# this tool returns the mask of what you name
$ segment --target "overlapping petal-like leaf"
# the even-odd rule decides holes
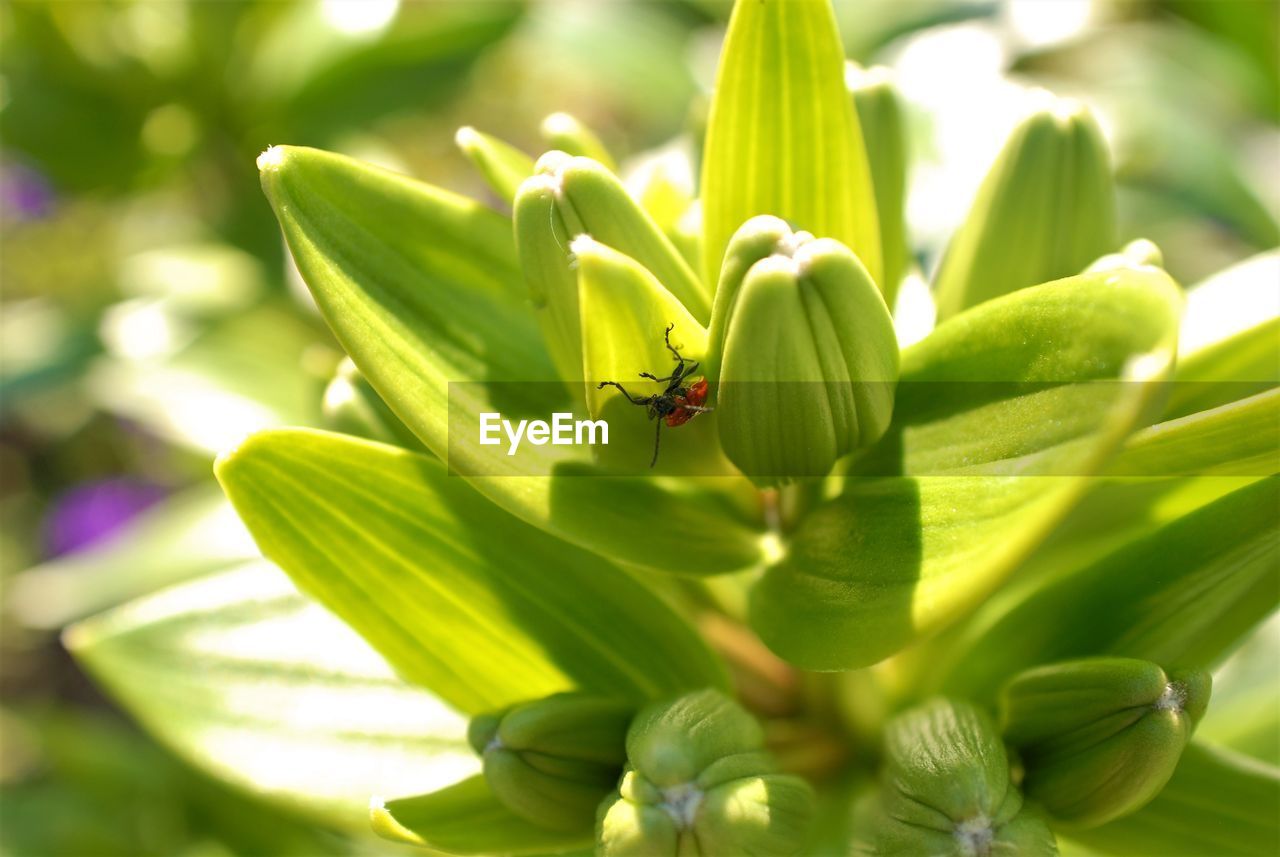
[[[524,524],[492,505],[462,480],[448,476],[440,462],[396,448],[321,432],[293,430],[258,434],[218,461],[218,477],[266,556],[364,636],[407,679],[428,688],[462,711],[474,713],[572,688],[642,700],[724,681],[719,663],[684,620],[650,590],[621,569]]]

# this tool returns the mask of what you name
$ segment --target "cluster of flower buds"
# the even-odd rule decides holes
[[[992,720],[970,703],[937,698],[901,714],[888,725],[885,738],[886,766],[881,786],[857,805],[855,826],[855,853],[867,855],[936,855],[950,857],[985,857],[996,854],[1057,855],[1056,840],[1045,822],[1024,804],[1022,795],[1012,781],[1006,749]]]
[[[1006,740],[1019,751],[1025,771],[1024,792],[1042,804],[1059,826],[1078,828],[1093,827],[1135,811],[1155,797],[1170,779],[1194,728],[1207,707],[1211,681],[1208,673],[1193,671],[1169,674],[1155,664],[1137,659],[1100,657],[1038,667],[1019,674],[1006,685],[1001,696],[1001,721]]]
[[[590,832],[601,800],[615,787],[625,760],[625,736],[636,707],[630,703],[567,692],[524,703],[505,710],[474,717],[468,731],[468,741],[483,760],[483,773],[495,797],[516,815],[541,826],[557,830]]]
[[[792,855],[804,846],[813,815],[813,791],[807,783],[798,777],[778,773],[772,758],[764,749],[763,730],[751,715],[718,691],[706,690],[642,709],[627,734],[627,767],[617,792],[600,806],[597,839],[601,857],[673,857],[696,854],[706,857],[737,857],[744,854]]]

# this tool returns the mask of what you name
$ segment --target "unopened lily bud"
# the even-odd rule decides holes
[[[1057,854],[1055,838],[1044,822],[1024,807],[1021,795],[1010,780],[1008,759],[1000,736],[991,720],[972,704],[938,698],[910,710],[891,721],[885,733],[886,768],[881,789],[859,807],[855,853],[881,855],[953,855],[957,857],[977,857],[996,854],[1049,855]]]
[[[456,132],[455,141],[461,151],[475,166],[497,196],[509,204],[513,201],[521,183],[533,173],[534,161],[529,155],[500,139],[468,127],[462,127]]]
[[[1024,792],[1041,803],[1059,824],[1077,828],[1093,827],[1134,812],[1155,797],[1170,779],[1195,726],[1207,707],[1211,680],[1206,672],[1167,673],[1152,662],[1126,658],[1094,658],[1039,667],[1019,674],[1004,688],[1001,698],[1001,717],[1006,740],[1019,750],[1025,770]]]
[[[565,112],[557,112],[549,115],[541,122],[540,131],[549,148],[562,151],[574,156],[582,156],[590,158],[604,165],[608,170],[617,170],[617,163],[596,132],[575,117]]]
[[[747,223],[731,243],[717,301],[717,319],[723,332],[719,363],[719,433],[723,450],[736,466],[760,486],[772,486],[797,478],[827,475],[837,458],[879,439],[889,424],[898,369],[898,349],[891,319],[877,286],[852,251],[832,239],[813,239],[804,233],[779,235],[778,224],[758,217]],[[772,253],[750,264],[738,287],[735,273],[772,245]]]
[[[1159,247],[1153,242],[1147,239],[1137,239],[1125,245],[1120,252],[1105,255],[1093,262],[1084,272],[1088,273],[1119,268],[1148,266],[1163,267],[1163,254]]]
[[[544,154],[535,165],[535,175],[521,184],[513,207],[515,235],[521,264],[533,304],[558,371],[566,381],[583,381],[582,326],[576,265],[572,250],[573,238],[585,234],[629,257],[650,273],[702,324],[710,317],[710,301],[685,260],[647,213],[630,197],[620,180],[595,160],[555,151]]]
[[[474,750],[482,756],[484,775],[495,797],[515,814],[549,829],[591,831],[599,803],[616,786],[624,764],[626,731],[636,708],[626,702],[567,692],[473,718],[467,736]]]
[[[908,151],[906,123],[902,100],[889,70],[881,66],[863,70],[853,63],[847,63],[845,79],[856,110],[871,173],[874,178],[874,190],[879,220],[883,270],[881,286],[888,306],[892,309],[899,285],[908,268],[910,258],[905,219]]]
[[[983,181],[969,215],[948,246],[935,282],[939,322],[978,303],[1024,288],[1076,274],[1114,247],[1114,191],[1108,147],[1096,122],[1083,103],[1045,96],[1053,100],[1030,114],[1016,128]]]
[[[607,857],[671,857],[695,853],[703,857],[736,857],[743,854],[791,855],[803,848],[813,815],[813,791],[801,778],[777,773],[771,757],[763,750],[763,731],[746,711],[718,691],[708,690],[648,707],[637,716],[627,735],[628,769],[615,795],[600,806],[597,831],[598,853]]]

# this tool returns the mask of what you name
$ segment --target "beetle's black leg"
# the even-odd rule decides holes
[[[605,381],[598,384],[596,389],[601,389],[606,386],[612,386],[619,390],[632,404],[639,405],[648,405],[653,397],[637,397],[627,392],[623,386],[617,382]]]
[[[658,419],[656,426],[654,451],[650,466],[651,470],[655,466],[659,453],[661,429],[663,424],[663,419]]]
[[[675,325],[672,322],[666,329],[664,333],[664,339],[667,348],[678,362],[683,365],[684,361],[679,352],[670,342],[670,334]]]
[[[639,377],[651,380],[657,382],[666,382],[678,377],[674,375],[660,378],[646,372],[639,373]]]

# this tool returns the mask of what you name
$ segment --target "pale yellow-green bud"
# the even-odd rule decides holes
[[[482,756],[484,775],[495,797],[514,813],[532,822],[551,829],[591,831],[599,802],[616,786],[625,761],[625,736],[636,707],[626,702],[567,692],[473,718],[468,731],[469,744]]]
[[[763,749],[763,732],[750,714],[718,691],[706,690],[647,707],[636,717],[627,736],[628,768],[616,793],[600,806],[597,829],[598,853],[604,857],[737,857],[744,854],[792,855],[804,846],[813,815],[813,790],[798,777],[778,773],[771,758]]]
[[[852,251],[832,239],[814,239],[806,233],[793,233],[775,218],[754,218],[742,227],[730,243],[717,296],[712,329],[713,369],[719,371],[719,435],[725,454],[754,482],[767,487],[800,478],[826,475],[838,458],[879,438],[889,426],[898,367],[898,348],[888,310],[876,285]]]
[[[1025,771],[1024,792],[1042,804],[1059,825],[1076,828],[1093,827],[1134,812],[1155,797],[1170,779],[1197,723],[1207,707],[1210,690],[1209,674],[1195,671],[1170,675],[1155,664],[1137,659],[1102,657],[1049,665],[1025,671],[1008,683],[1001,694],[1001,719],[1006,741],[1019,750]]]
[[[1046,103],[1026,117],[1013,132],[982,183],[969,214],[948,247],[934,282],[939,322],[973,305],[1027,287],[1077,274],[1098,257],[1114,249],[1114,190],[1108,149],[1098,125],[1086,107],[1077,101],[1045,95]]]

